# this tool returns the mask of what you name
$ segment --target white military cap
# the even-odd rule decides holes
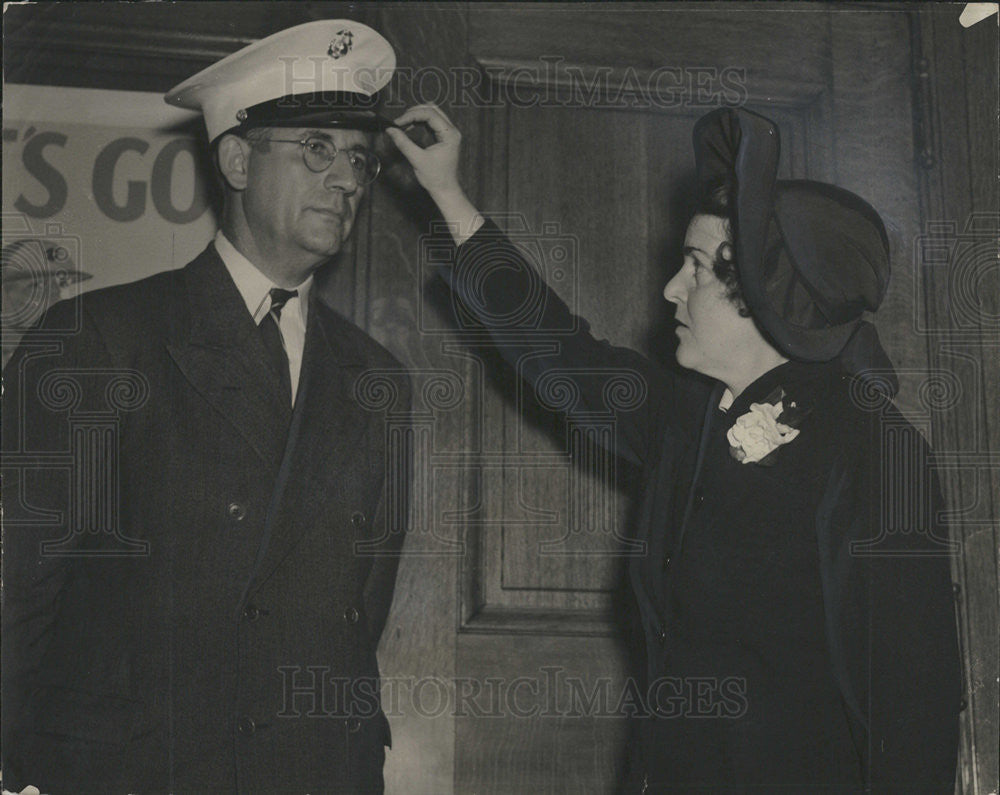
[[[203,112],[210,142],[227,132],[241,132],[260,126],[291,127],[316,126],[379,130],[393,124],[376,113],[378,91],[390,81],[396,65],[395,52],[387,40],[369,26],[350,20],[322,20],[295,26],[266,37],[226,57],[174,87],[165,97],[166,103]]]

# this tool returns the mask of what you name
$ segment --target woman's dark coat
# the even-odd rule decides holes
[[[458,249],[452,267],[440,271],[461,299],[457,314],[486,326],[503,355],[532,383],[543,404],[558,405],[575,421],[617,405],[614,453],[642,468],[643,494],[634,534],[644,551],[630,560],[630,578],[644,631],[646,666],[639,673],[648,713],[635,721],[637,751],[631,777],[654,791],[724,791],[754,787],[802,792],[824,787],[842,791],[952,792],[955,772],[961,693],[947,533],[940,521],[941,496],[923,438],[874,386],[842,372],[838,364],[787,363],[761,376],[724,412],[718,408],[723,386],[662,369],[637,353],[595,340],[493,224],[489,222]],[[784,407],[797,403],[799,436],[761,463],[742,464],[731,455],[725,431],[754,403],[775,402],[782,395]],[[542,340],[554,343],[555,354],[523,357],[519,344]],[[575,403],[557,390],[560,371],[577,384]]]

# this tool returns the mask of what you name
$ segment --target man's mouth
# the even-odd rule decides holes
[[[340,220],[342,217],[342,212],[328,208],[318,207],[311,207],[310,210],[334,220]]]

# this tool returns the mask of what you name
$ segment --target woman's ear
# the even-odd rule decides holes
[[[249,142],[233,134],[225,134],[219,143],[217,150],[217,159],[219,171],[228,186],[232,189],[238,191],[244,190],[247,185],[248,162],[250,155],[250,146]]]

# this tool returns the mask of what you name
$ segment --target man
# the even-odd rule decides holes
[[[389,730],[378,701],[376,649],[391,601],[406,510],[406,461],[387,460],[384,414],[358,402],[354,384],[365,370],[400,370],[390,353],[319,301],[312,278],[319,267],[342,248],[378,166],[368,137],[386,124],[374,111],[377,92],[389,80],[396,60],[391,47],[377,32],[354,21],[313,22],[280,32],[231,55],[176,87],[166,101],[202,110],[225,192],[220,231],[206,250],[186,267],[56,305],[7,366],[4,408],[5,508],[3,690],[5,789],[36,785],[44,792],[379,792]],[[399,381],[393,411],[410,405],[406,377]]]
[[[946,529],[941,524],[941,496],[924,440],[892,405],[896,376],[865,313],[877,310],[889,283],[889,250],[884,225],[872,206],[844,189],[816,182],[777,180],[780,135],[772,121],[743,109],[719,109],[695,124],[694,143],[703,198],[685,236],[682,266],[664,288],[664,298],[676,307],[678,364],[698,374],[680,376],[631,351],[596,340],[495,225],[481,217],[456,180],[460,134],[435,106],[420,106],[402,113],[396,124],[428,124],[436,143],[421,149],[398,130],[388,131],[443,214],[457,247],[452,264],[438,268],[467,311],[493,333],[498,350],[536,389],[543,404],[567,405],[545,385],[577,378],[571,415],[583,422],[606,404],[606,385],[577,373],[627,370],[642,381],[644,399],[618,412],[611,451],[642,469],[644,492],[635,530],[645,552],[630,559],[630,580],[646,645],[637,676],[646,697],[636,728],[630,792],[951,792],[955,784],[961,687]],[[516,331],[553,342],[548,355],[527,357],[497,318],[516,318]],[[701,688],[706,684],[725,695],[713,705]]]

